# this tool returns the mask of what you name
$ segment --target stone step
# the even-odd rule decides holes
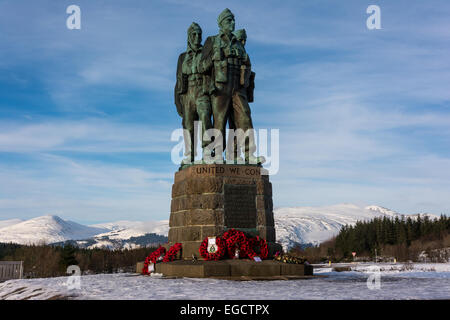
[[[269,278],[272,280],[287,280],[290,278],[303,278],[306,276],[313,276],[313,268],[311,265],[297,264],[288,264],[277,261],[269,260],[263,260],[261,263],[246,259],[233,260],[229,259],[228,260],[212,261],[191,261],[181,260],[165,263],[158,263],[155,267],[155,272],[160,273],[168,277],[212,278],[236,280],[263,280]],[[142,269],[143,263],[137,265],[137,272]]]

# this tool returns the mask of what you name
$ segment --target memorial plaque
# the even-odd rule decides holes
[[[240,185],[224,184],[224,196],[225,226],[228,228],[256,228],[256,185]]]

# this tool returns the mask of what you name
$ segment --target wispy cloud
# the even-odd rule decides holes
[[[134,220],[153,220],[165,219],[170,210],[170,193],[172,181],[172,172],[152,171],[115,164],[107,164],[97,161],[87,161],[75,160],[65,157],[46,154],[41,154],[33,156],[33,163],[24,168],[15,164],[1,164],[0,169],[0,219],[6,219],[16,213],[22,217],[30,217],[46,214],[55,214],[80,221],[96,222],[125,219]]]
[[[251,106],[255,128],[280,128],[280,172],[272,177],[275,205],[323,205],[344,202],[384,205],[403,212],[431,211],[444,212],[449,208],[450,136],[450,61],[448,57],[450,50],[450,5],[445,1],[413,3],[403,0],[378,2],[382,10],[382,30],[369,31],[365,26],[367,3],[356,0],[341,2],[327,0],[307,1],[288,0],[276,3],[253,0],[222,3],[205,0],[135,1],[131,8],[120,1],[77,1],[82,9],[82,30],[70,31],[65,28],[66,8],[72,2],[43,0],[38,2],[5,0],[0,4],[0,43],[0,89],[5,96],[0,102],[0,154],[0,213],[4,218],[25,217],[53,212],[70,218],[101,221],[134,218],[144,220],[168,217],[172,176],[177,167],[170,162],[170,132],[181,124],[173,103],[173,89],[177,56],[186,48],[186,29],[193,20],[201,24],[204,36],[217,34],[216,16],[227,6],[236,14],[236,28],[246,28],[248,36],[247,48],[256,72],[255,102]]]
[[[66,151],[102,153],[125,152],[139,152],[168,153],[171,149],[170,140],[171,128],[163,126],[121,123],[92,118],[76,121],[63,121],[55,119],[37,123],[22,123],[0,122],[0,152],[23,152]]]

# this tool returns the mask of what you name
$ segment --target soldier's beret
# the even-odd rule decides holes
[[[220,14],[217,19],[218,24],[220,25],[223,20],[229,17],[232,17],[234,20],[234,16],[232,12],[227,8],[220,13]]]
[[[247,39],[246,30],[244,29],[240,29],[233,32],[233,33],[238,40],[245,40]]]
[[[192,23],[189,27],[187,31],[188,35],[193,31],[196,30],[200,32],[202,32],[202,29],[201,28],[197,23],[193,22]]]

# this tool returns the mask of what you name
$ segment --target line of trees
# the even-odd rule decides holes
[[[144,261],[148,254],[157,248],[153,247],[120,250],[98,249],[86,249],[80,248],[70,245],[59,246],[45,245],[25,245],[0,243],[0,260],[9,261],[24,261],[24,277],[31,278],[46,277],[65,276],[68,265],[78,265],[83,274],[96,273],[109,273],[125,271],[128,272],[134,272],[136,263],[140,261]]]
[[[358,222],[353,226],[344,226],[336,237],[335,244],[335,249],[341,252],[344,257],[350,257],[352,252],[369,253],[374,254],[375,249],[379,250],[388,245],[404,245],[409,248],[414,240],[419,240],[424,241],[443,240],[446,235],[450,232],[450,219],[443,215],[438,219],[431,220],[428,216],[422,217],[419,215],[416,219],[402,217],[388,218],[389,217],[377,218],[367,222]]]

